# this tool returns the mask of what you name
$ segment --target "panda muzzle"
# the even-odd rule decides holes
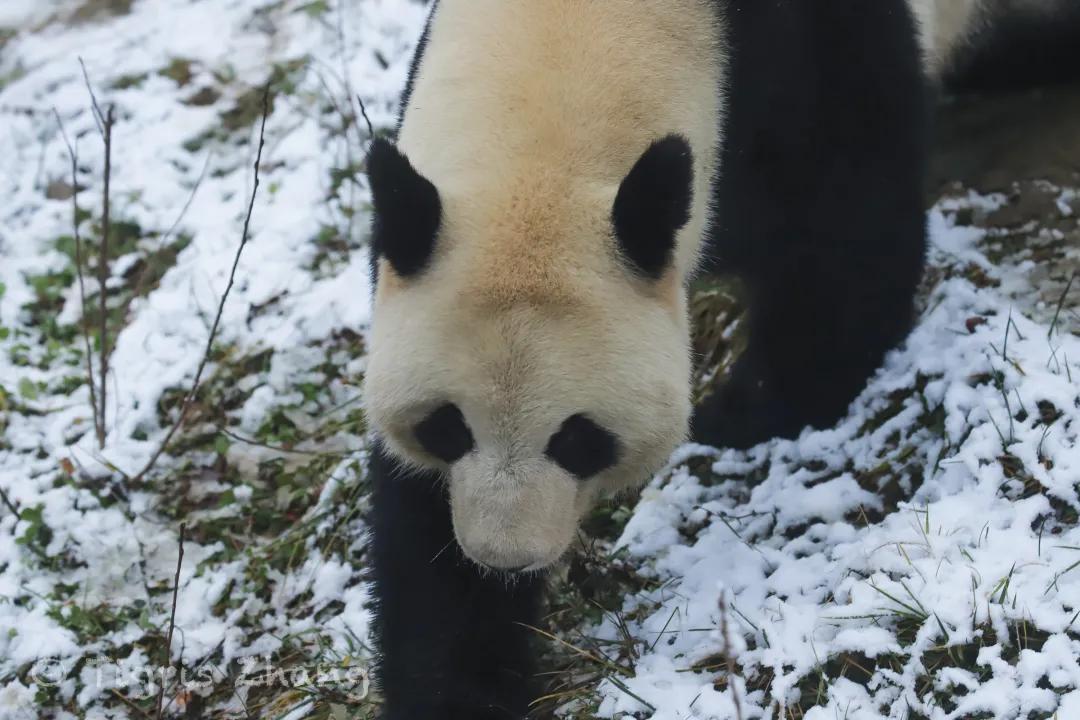
[[[450,481],[450,497],[455,537],[464,554],[472,561],[487,568],[503,572],[527,572],[541,570],[555,563],[571,546],[578,528],[579,482],[548,463],[538,462],[526,468],[519,467],[513,472],[484,472],[478,467],[455,468]]]

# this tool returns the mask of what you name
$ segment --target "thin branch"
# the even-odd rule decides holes
[[[203,355],[198,365],[191,388],[185,397],[178,417],[144,467],[135,477],[136,482],[141,481],[155,465],[185,421],[200,387],[202,376],[209,361],[228,297],[234,285],[238,266],[244,249],[249,240],[250,223],[260,183],[260,167],[265,141],[265,131],[267,118],[269,113],[270,87],[269,82],[264,89],[262,104],[262,115],[257,153],[254,165],[254,183],[243,227],[241,240],[234,257],[228,281],[219,301],[217,312],[209,333]]]
[[[4,490],[0,487],[0,499],[7,508],[12,512],[16,519],[21,520],[22,518],[21,514],[17,507],[10,499]]]
[[[1074,283],[1080,275],[1080,270],[1074,270],[1067,283],[1058,301],[1053,319],[1048,332],[1048,340],[1051,340],[1057,328],[1061,314],[1070,291]]]
[[[98,272],[99,296],[99,392],[101,425],[99,443],[103,448],[106,427],[107,387],[109,352],[107,286],[110,275],[109,248],[111,226],[110,209],[110,191],[112,167],[112,142],[115,119],[114,106],[110,105],[107,110],[104,121],[105,162],[102,219],[102,233],[99,249]]]
[[[100,448],[104,443],[104,428],[101,424],[93,371],[92,347],[86,315],[87,301],[84,273],[83,246],[79,227],[80,225],[78,198],[79,191],[77,150],[72,144],[67,134],[61,117],[54,107],[53,112],[57,121],[62,137],[66,145],[71,162],[73,219],[72,219],[75,248],[75,263],[80,297],[82,318],[80,324],[85,350],[87,381],[89,388],[95,432]]]
[[[181,523],[179,531],[179,549],[174,582],[171,612],[167,637],[166,656],[166,664],[171,666],[171,652],[174,630],[181,570],[184,554],[184,546],[186,527],[186,523]],[[164,672],[161,677],[156,707],[156,720],[160,720],[162,715],[165,686]]]
[[[107,425],[106,418],[109,350],[108,333],[107,283],[110,276],[109,267],[109,244],[111,227],[110,206],[110,195],[113,128],[115,124],[115,107],[111,105],[103,112],[93,88],[85,63],[80,56],[79,61],[87,91],[90,97],[94,119],[104,143],[105,162],[102,218],[102,235],[100,245],[97,271],[100,295],[99,302],[99,372],[98,409],[99,421],[95,423],[98,434],[99,446],[103,447]]]
[[[201,171],[181,211],[167,231],[163,233],[157,243],[158,251],[162,251],[167,248],[169,242],[186,216],[205,178],[213,155],[209,152],[206,157]],[[124,305],[122,315],[126,315],[129,307],[134,300],[143,296],[149,279],[153,274],[153,269],[149,261],[151,255],[148,251],[147,262],[135,281],[134,288]]]
[[[336,457],[347,458],[356,454],[344,451],[324,451],[292,449],[273,445],[240,435],[224,427],[217,428],[222,434],[231,439],[244,445],[260,448],[284,454],[313,457]]]
[[[366,110],[366,107],[361,97],[357,95],[357,99],[360,108],[361,114],[366,123],[370,140],[375,140],[375,132],[371,121]]]
[[[140,708],[131,700],[126,697],[118,689],[114,688],[111,691],[113,696],[120,700],[139,716],[144,718],[148,718],[150,717],[145,711]]]
[[[162,236],[159,245],[164,246],[173,235],[185,217],[193,202],[206,176],[213,154],[208,152],[204,164],[187,200],[180,213],[167,231]]]
[[[90,96],[92,104],[93,115],[100,135],[104,138],[105,132],[104,127],[105,117],[98,102],[91,83],[85,63],[80,56],[78,59],[82,72],[85,84]]]

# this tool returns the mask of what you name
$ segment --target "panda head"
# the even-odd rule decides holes
[[[372,245],[378,280],[364,395],[370,419],[389,452],[409,466],[439,470],[447,479],[455,536],[467,558],[501,572],[537,570],[556,562],[574,543],[581,519],[600,495],[635,486],[664,464],[688,431],[690,366],[684,276],[677,254],[678,236],[690,218],[694,169],[688,142],[671,135],[636,149],[617,178],[552,168],[543,158],[515,163],[514,170],[444,175],[433,183],[396,146],[376,140],[367,163],[375,210]]]

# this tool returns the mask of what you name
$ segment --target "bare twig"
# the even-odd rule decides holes
[[[99,359],[98,420],[94,423],[98,434],[99,446],[103,447],[106,431],[107,384],[109,356],[107,286],[110,275],[109,254],[109,245],[111,226],[110,192],[112,168],[112,152],[113,130],[115,123],[115,107],[111,105],[103,112],[93,88],[85,63],[80,56],[79,61],[87,90],[91,100],[92,113],[104,143],[105,157],[104,182],[101,229],[102,235],[98,250],[98,263],[97,272],[100,296],[99,301]]]
[[[357,95],[357,100],[360,108],[361,114],[367,126],[369,136],[369,140],[374,140],[375,136],[375,132],[371,121],[366,110],[366,107],[361,97]]]
[[[154,466],[184,422],[200,387],[202,376],[209,361],[228,297],[234,285],[238,266],[244,249],[249,240],[250,223],[260,183],[260,168],[262,155],[265,144],[265,131],[267,118],[269,113],[270,87],[269,82],[264,89],[262,104],[262,115],[257,152],[254,164],[254,182],[242,232],[241,241],[235,254],[227,284],[220,298],[215,318],[210,329],[203,355],[197,367],[192,385],[184,400],[178,417],[144,467],[135,477],[136,482],[141,481]]]
[[[105,117],[98,102],[91,83],[85,63],[80,56],[78,59],[82,72],[85,84],[90,96],[92,103],[93,116],[100,135],[104,138],[105,132],[104,125]]]
[[[167,231],[163,233],[157,243],[157,248],[159,252],[167,248],[169,242],[173,237],[193,203],[196,196],[207,173],[213,155],[208,153],[206,157],[201,171],[185,203],[177,217]],[[147,255],[147,263],[139,274],[134,284],[134,288],[124,304],[122,315],[126,316],[129,307],[134,300],[143,296],[146,291],[148,280],[154,275],[153,268],[150,262],[150,251]]]
[[[110,194],[113,126],[115,121],[114,107],[109,105],[104,120],[104,133],[105,159],[101,240],[99,247],[98,274],[99,292],[99,352],[99,391],[101,424],[99,443],[103,447],[106,425],[107,385],[109,353],[108,314],[107,300],[108,300],[107,286],[110,275],[109,257],[110,225]]]
[[[720,611],[721,629],[723,644],[722,651],[726,661],[727,685],[730,690],[735,711],[736,720],[743,720],[743,714],[738,690],[734,681],[737,675],[737,669],[729,635],[728,612],[726,594],[720,598]]]
[[[172,237],[183,220],[191,206],[206,176],[213,154],[209,152],[204,160],[204,164],[187,200],[176,219],[167,231],[162,236],[159,244],[164,246]]]
[[[73,234],[75,246],[75,263],[83,317],[80,323],[85,350],[87,381],[89,388],[95,432],[100,448],[104,442],[104,428],[100,422],[101,418],[98,403],[93,370],[92,347],[86,317],[87,299],[85,287],[83,249],[81,236],[78,200],[79,191],[77,150],[70,141],[58,111],[54,107],[53,112],[57,121],[62,137],[66,145],[71,162],[73,225]]]
[[[21,514],[17,507],[10,499],[4,490],[0,487],[0,499],[3,503],[13,514],[17,519],[21,519]]]
[[[171,652],[175,623],[180,577],[184,553],[184,546],[186,527],[186,523],[181,523],[179,531],[179,549],[174,582],[172,602],[166,649],[166,664],[171,666]],[[163,671],[158,692],[155,719],[160,720],[162,715],[165,686],[165,674]]]
[[[347,458],[356,454],[345,451],[329,451],[303,450],[283,447],[261,442],[257,440],[240,435],[224,427],[217,428],[223,435],[244,445],[260,448],[284,454],[312,457],[336,457]]]
[[[1067,283],[1058,301],[1053,319],[1048,332],[1048,340],[1051,340],[1057,328],[1061,314],[1070,291],[1074,283],[1080,275],[1080,270],[1074,270]]]
[[[126,705],[140,717],[147,718],[151,717],[144,711],[140,708],[131,700],[126,697],[118,689],[113,688],[111,692],[114,697],[121,701]]]

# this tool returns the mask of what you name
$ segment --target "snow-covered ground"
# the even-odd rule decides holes
[[[188,676],[166,679],[167,713],[205,717],[371,717],[374,705],[364,700],[369,616],[364,581],[363,417],[356,406],[369,308],[366,254],[368,196],[361,174],[366,128],[356,121],[359,94],[378,130],[388,128],[427,7],[413,0],[87,0],[4,0],[0,15],[0,491],[0,718],[153,716],[156,668],[180,663]],[[1057,718],[1080,718],[1080,447],[1080,277],[1067,294],[1067,278],[1080,264],[1080,201],[1076,190],[1041,184],[1022,188],[1051,197],[1046,215],[999,228],[995,221],[1021,194],[955,193],[932,211],[933,262],[919,326],[837,428],[735,454],[687,447],[592,548],[592,566],[619,570],[629,590],[577,625],[554,622],[562,638],[603,662],[566,671],[591,680],[556,704],[569,717],[736,718],[782,718]],[[80,233],[93,244],[99,236],[104,158],[79,59],[102,104],[116,104],[112,189],[115,248],[108,293],[113,327],[104,448],[94,434],[79,320],[96,316],[97,280],[91,267],[85,314],[72,270],[71,165],[54,110],[78,148]],[[159,444],[195,372],[238,244],[251,187],[261,86],[271,78],[275,90],[252,225],[207,377],[182,436],[147,478],[133,480]],[[171,656],[166,642],[182,520],[187,523]]]
[[[628,601],[624,614],[647,608],[632,634],[661,639],[624,684],[656,707],[655,718],[733,718],[731,689],[713,686],[685,668],[724,654],[723,613],[727,614],[731,646],[748,682],[736,681],[746,717],[776,717],[777,706],[800,706],[808,718],[1080,718],[1080,530],[1076,523],[1080,474],[1080,340],[1077,317],[1067,306],[1040,306],[1029,276],[1042,277],[1027,252],[1002,265],[989,262],[983,250],[996,244],[984,230],[956,225],[957,211],[994,212],[1007,198],[971,196],[941,202],[931,214],[934,266],[945,275],[933,288],[917,328],[903,350],[895,352],[840,426],[744,453],[694,453],[708,459],[697,473],[684,465],[649,486],[618,542],[629,561],[665,584]],[[606,687],[603,715],[641,707],[617,687]],[[1075,230],[1063,264],[1080,267],[1080,245]],[[600,637],[617,638],[618,627],[604,627]]]

